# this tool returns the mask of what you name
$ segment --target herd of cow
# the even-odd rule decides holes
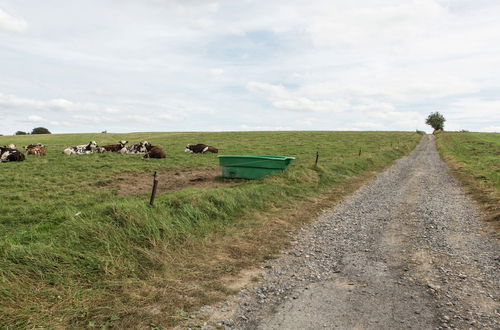
[[[118,152],[122,154],[144,154],[144,158],[165,158],[166,154],[161,147],[153,145],[147,141],[142,141],[133,145],[127,146],[128,141],[120,141],[116,144],[102,146],[98,146],[97,141],[90,141],[88,144],[73,146],[64,149],[63,153],[67,155],[81,155],[95,153]],[[0,162],[19,161],[25,160],[25,155],[17,149],[15,145],[12,144],[0,147]],[[194,145],[187,145],[184,152],[197,153],[205,153],[209,152],[214,153],[218,153],[218,149],[214,147],[203,144],[198,144]],[[47,154],[46,146],[39,144],[31,144],[23,147],[28,155],[32,155],[43,156]]]

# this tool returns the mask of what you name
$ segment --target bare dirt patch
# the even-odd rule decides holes
[[[226,179],[220,176],[219,170],[191,170],[189,171],[171,171],[161,172],[157,174],[158,184],[157,193],[165,193],[179,191],[186,188],[196,187],[205,188],[223,187],[232,186],[244,183],[247,180],[239,179]],[[153,178],[151,173],[127,173],[119,175],[111,186],[112,189],[116,189],[119,196],[147,194],[151,192]]]
[[[263,271],[259,268],[252,268],[248,269],[244,269],[237,274],[232,276],[224,276],[221,280],[226,288],[233,291],[237,291],[242,289],[253,282],[258,282]]]

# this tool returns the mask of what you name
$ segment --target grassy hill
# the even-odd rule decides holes
[[[439,134],[437,140],[438,147],[441,153],[450,166],[454,174],[458,178],[477,201],[481,204],[488,215],[488,220],[495,221],[498,228],[500,221],[500,133],[493,133],[452,132]]]
[[[274,256],[286,241],[288,233],[312,216],[321,207],[329,206],[337,198],[349,192],[364,178],[412,150],[422,136],[409,132],[228,132],[224,133],[144,133],[122,134],[79,134],[0,137],[0,145],[14,143],[19,147],[31,143],[42,143],[48,146],[48,155],[44,157],[28,156],[25,162],[0,163],[0,328],[63,327],[141,327],[170,326],[183,320],[192,309],[225,297],[232,290],[225,285],[224,278],[238,274],[239,270]],[[205,143],[218,147],[221,154],[271,154],[297,157],[297,161],[282,174],[253,181],[218,179],[218,162],[215,154],[196,155],[183,153],[187,143]],[[168,155],[166,159],[142,159],[142,155],[99,154],[68,156],[61,153],[65,147],[95,140],[102,145],[116,142],[123,139],[135,143],[146,140],[163,147]],[[149,206],[148,202],[153,170],[159,172],[160,188],[154,207]],[[319,166],[314,168],[315,152],[319,151]]]

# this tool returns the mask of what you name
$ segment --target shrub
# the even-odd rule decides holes
[[[51,133],[47,128],[41,127],[37,127],[32,130],[31,134],[51,134]]]

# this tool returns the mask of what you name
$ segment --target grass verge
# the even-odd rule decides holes
[[[233,290],[223,280],[251,265],[274,256],[286,242],[288,233],[312,217],[313,212],[348,193],[371,174],[411,151],[422,136],[415,133],[391,132],[233,132],[229,133],[155,133],[0,137],[0,144],[24,144],[40,142],[49,145],[49,155],[43,158],[29,157],[26,162],[1,164],[0,196],[3,202],[0,207],[0,328],[57,327],[117,328],[169,327],[184,321],[189,313],[202,305],[222,299]],[[217,168],[215,155],[190,155],[182,152],[186,143],[205,142],[218,147],[224,154],[278,154],[297,157],[296,163],[282,174],[229,186],[205,187],[189,187],[178,191],[159,194],[154,207],[148,206],[144,194],[119,194],[113,182],[124,173],[142,175],[155,169],[165,173],[210,170]],[[65,146],[96,140],[101,143],[112,143],[121,139],[132,140],[149,140],[164,147],[170,157],[159,160],[143,160],[137,156],[125,156],[114,154],[96,154],[78,157],[67,157],[60,152]],[[313,166],[317,150],[320,155],[319,166]]]
[[[446,161],[455,177],[461,182],[468,193],[479,203],[486,215],[486,221],[492,222],[498,234],[500,227],[500,133],[483,133],[461,132],[459,133],[449,132],[437,134],[437,142],[438,148],[444,160]]]

